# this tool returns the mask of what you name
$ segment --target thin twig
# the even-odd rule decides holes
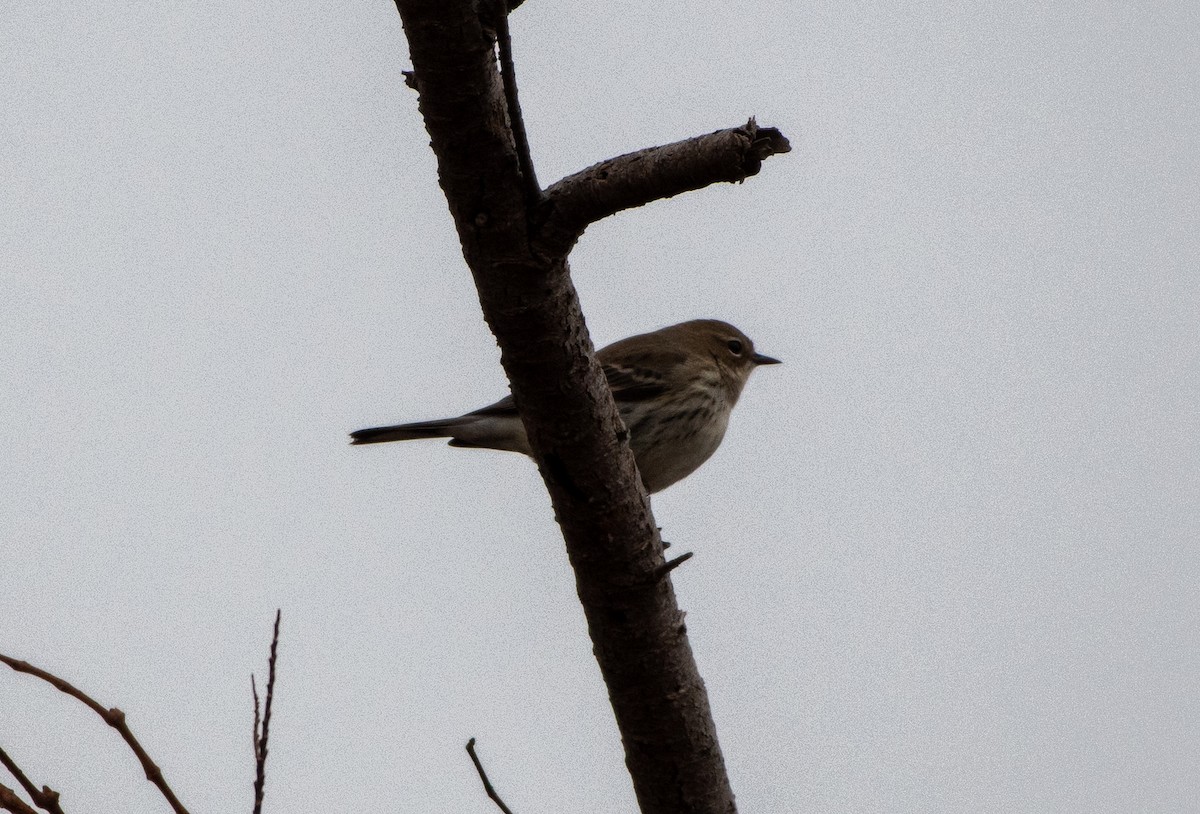
[[[654,571],[652,579],[653,582],[659,582],[664,578],[672,571],[694,556],[692,552],[687,552],[668,561]]]
[[[0,747],[0,763],[10,772],[31,798],[35,805],[51,814],[64,814],[58,803],[59,793],[47,786],[43,786],[41,790],[37,789],[20,768],[4,750]]]
[[[259,697],[257,693],[255,677],[253,673],[251,675],[252,695],[254,706],[254,719],[252,745],[254,754],[257,762],[259,752],[259,740],[261,723],[260,714],[260,704]]]
[[[1,784],[0,785],[0,810],[10,811],[14,814],[37,814],[37,812],[27,804],[17,795],[15,791]]]
[[[254,749],[256,768],[254,814],[261,814],[261,810],[265,787],[265,768],[268,752],[269,727],[276,671],[277,648],[279,637],[281,611],[277,609],[269,658],[269,669],[266,695],[261,720],[261,730],[260,732],[259,701],[253,675],[251,677],[255,711],[254,734]]]
[[[118,707],[107,708],[65,680],[23,661],[0,654],[0,660],[14,670],[32,675],[45,681],[60,691],[82,702],[98,714],[108,725],[117,730],[138,759],[148,780],[155,785],[177,814],[188,814],[187,810],[179,800],[165,780],[161,770],[154,762],[130,730],[125,721],[125,715]]]
[[[505,0],[497,0],[495,28],[498,45],[502,79],[510,127],[514,138],[520,172],[525,186],[526,203],[531,207],[540,202],[543,194],[536,177],[527,135],[519,102],[512,52],[511,38],[507,13],[510,9],[506,5]]]
[[[472,761],[483,784],[485,791],[490,799],[495,803],[504,814],[513,814],[510,809],[506,806],[491,784],[483,767],[475,751],[475,746],[476,740],[473,736],[466,745],[466,749]]]

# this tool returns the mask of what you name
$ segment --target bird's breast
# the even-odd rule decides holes
[[[636,404],[622,410],[622,417],[630,431],[630,443],[645,484],[650,493],[660,491],[691,474],[713,454],[722,442],[728,423],[730,407],[722,395],[710,388],[697,388],[674,400]]]

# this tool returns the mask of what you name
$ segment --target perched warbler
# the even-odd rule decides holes
[[[618,341],[596,352],[622,419],[629,432],[629,442],[648,493],[658,492],[691,474],[714,453],[722,441],[731,412],[752,370],[759,365],[778,364],[780,360],[755,352],[752,341],[731,324],[701,318]],[[511,396],[460,417],[364,429],[351,433],[353,445],[423,438],[450,438],[450,446],[498,449],[530,454],[526,433]]]

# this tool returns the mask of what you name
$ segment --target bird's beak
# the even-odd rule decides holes
[[[781,360],[759,353],[755,353],[751,358],[751,361],[756,365],[765,365],[778,364],[782,363]]]

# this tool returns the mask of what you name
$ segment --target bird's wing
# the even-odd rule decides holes
[[[642,358],[602,362],[602,369],[616,401],[623,402],[635,402],[647,400],[662,395],[670,388],[669,377],[675,367],[683,362],[685,358],[682,354],[656,354],[654,359]],[[510,395],[494,403],[466,414],[474,416],[517,416],[514,398]]]
[[[667,388],[662,376],[654,371],[641,368],[612,364],[606,364],[602,366],[615,400],[629,402],[645,401],[663,394]]]
[[[644,365],[621,360],[603,363],[602,367],[615,399],[620,402],[638,402],[655,398],[667,392],[670,386],[668,379],[670,369],[659,365]]]

